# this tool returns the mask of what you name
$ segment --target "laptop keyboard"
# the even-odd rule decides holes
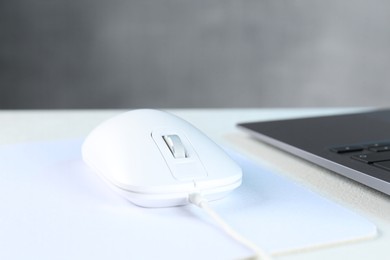
[[[349,156],[353,159],[363,163],[375,166],[385,170],[390,171],[390,140],[385,142],[379,142],[363,144],[355,144],[333,147],[330,150],[333,152],[340,154]]]

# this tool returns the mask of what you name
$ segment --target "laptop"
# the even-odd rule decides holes
[[[271,121],[239,123],[238,127],[248,132],[257,139],[342,175],[386,194],[390,196],[390,108],[381,110],[372,110],[363,112],[338,115]]]

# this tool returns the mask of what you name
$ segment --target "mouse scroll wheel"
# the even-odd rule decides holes
[[[177,135],[164,135],[163,138],[165,142],[170,150],[173,156],[178,159],[179,158],[186,158],[186,151],[184,146],[179,136]]]

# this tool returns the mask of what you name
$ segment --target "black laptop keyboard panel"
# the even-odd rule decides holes
[[[339,146],[334,147],[330,148],[331,151],[339,154],[348,155],[353,159],[361,162],[367,164],[375,166],[385,170],[390,171],[390,141],[382,141],[380,142],[376,142],[361,144],[355,144]]]

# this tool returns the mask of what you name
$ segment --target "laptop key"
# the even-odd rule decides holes
[[[380,146],[374,147],[370,147],[369,150],[375,152],[381,152],[390,151],[390,146],[388,145],[384,146]]]
[[[361,151],[365,148],[363,146],[357,145],[347,145],[349,146],[344,146],[334,147],[330,149],[332,151],[341,154],[351,152],[356,152]]]
[[[382,152],[378,153],[362,154],[355,155],[350,158],[366,163],[370,164],[372,163],[384,161],[390,161],[390,152]]]
[[[374,147],[389,146],[390,146],[390,142],[378,142],[376,143],[372,143],[368,145],[367,145],[369,149]]]
[[[373,165],[385,170],[390,171],[390,161],[385,161],[381,162],[375,163]]]

